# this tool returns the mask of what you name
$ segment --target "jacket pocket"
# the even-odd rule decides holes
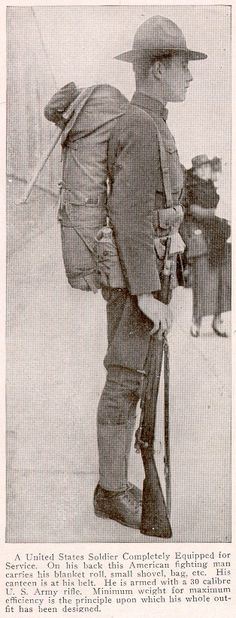
[[[177,149],[175,143],[171,143],[168,142],[164,143],[165,150],[170,154],[172,154],[176,153],[178,156]]]

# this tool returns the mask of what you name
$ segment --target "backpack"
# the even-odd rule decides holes
[[[102,285],[107,284],[107,274],[110,269],[113,273],[113,287],[126,287],[121,269],[112,231],[109,227],[106,208],[108,193],[107,148],[110,135],[115,122],[125,111],[128,101],[115,87],[104,84],[78,90],[73,82],[61,89],[54,95],[45,108],[44,113],[47,119],[55,123],[63,130],[61,138],[62,154],[62,179],[60,183],[60,202],[58,216],[61,228],[62,255],[67,278],[69,283],[73,288],[96,292]],[[74,112],[69,121],[65,124],[66,111],[73,101]],[[112,284],[110,276],[108,284]]]
[[[67,279],[72,288],[95,292],[104,285],[116,288],[128,288],[121,267],[115,241],[107,214],[107,200],[109,193],[107,161],[108,141],[117,118],[124,114],[127,108],[128,101],[116,88],[109,85],[98,85],[78,90],[73,82],[64,87],[52,97],[44,111],[46,118],[62,128],[61,144],[62,148],[62,179],[60,183],[60,205],[58,215],[61,228],[62,253]],[[182,206],[173,207],[172,197],[168,166],[163,143],[158,127],[154,121],[159,147],[166,206],[159,213],[161,227],[178,224],[182,217]],[[178,233],[171,235],[170,254],[183,252],[183,243]],[[155,237],[155,248],[158,258],[162,259],[163,247],[159,239]],[[69,113],[73,108],[73,115]]]

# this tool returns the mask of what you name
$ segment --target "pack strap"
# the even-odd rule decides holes
[[[80,228],[80,229],[73,223],[70,217],[66,211],[65,212],[67,220],[71,223],[70,227],[74,229],[74,230],[78,236],[82,241],[90,253],[94,258],[94,262],[95,261],[95,257],[93,247],[88,240],[81,230],[82,225]],[[63,221],[60,217],[60,213],[61,205],[60,206],[58,215],[58,219],[62,227],[63,227]],[[67,227],[66,224],[65,227]]]
[[[150,114],[143,109],[140,110],[149,117],[154,125],[156,130],[158,146],[159,147],[161,167],[162,173],[164,190],[166,199],[166,208],[173,208],[173,200],[171,188],[170,178],[168,164],[167,157],[162,137],[159,129],[156,123]]]
[[[62,133],[61,138],[61,145],[63,145],[69,133],[73,127],[78,117],[88,100],[96,89],[98,88],[98,84],[90,87],[83,89],[71,105],[69,109],[70,109],[70,116],[69,114],[69,110],[66,110],[63,115],[63,117],[67,122],[67,123]],[[71,112],[73,107],[73,114]]]

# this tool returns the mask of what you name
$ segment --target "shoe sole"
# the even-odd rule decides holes
[[[227,338],[228,336],[228,334],[226,332],[222,331],[222,332],[220,331],[212,325],[212,328],[215,334],[220,337]]]
[[[162,533],[156,533],[155,530],[151,529],[140,529],[141,534],[145,535],[145,536],[161,538],[171,538],[172,536],[172,531],[170,527],[170,530],[167,531]]]
[[[127,527],[140,530],[141,522],[140,520],[140,525],[135,525],[129,524],[113,516],[97,510],[94,511],[96,516],[103,519],[109,519],[114,521],[126,527]]]

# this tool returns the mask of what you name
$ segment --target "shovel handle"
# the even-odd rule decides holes
[[[34,170],[31,180],[27,184],[25,192],[22,198],[18,202],[18,204],[25,203],[30,195],[35,184],[38,178],[40,173],[44,167],[47,161],[59,140],[63,133],[63,129],[59,129],[53,138],[49,146],[45,152],[44,152]],[[63,115],[64,119],[67,121],[71,118],[77,106],[80,94],[76,98],[71,104],[68,108]]]
[[[25,203],[30,195],[35,184],[43,168],[59,140],[63,131],[59,130],[51,142],[49,148],[44,152],[37,165],[34,171],[33,175],[31,179],[27,185],[26,189],[22,197],[19,201],[18,204]]]

